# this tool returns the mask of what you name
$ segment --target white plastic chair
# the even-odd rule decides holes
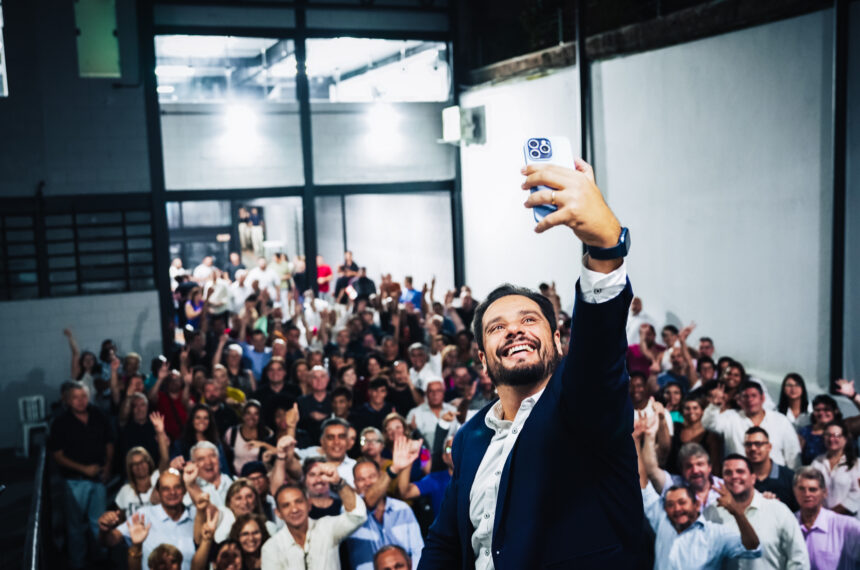
[[[21,424],[23,435],[23,447],[22,454],[24,458],[29,458],[30,436],[30,430],[41,428],[47,429],[48,425],[45,415],[45,403],[44,396],[40,395],[33,395],[18,398],[19,419]]]

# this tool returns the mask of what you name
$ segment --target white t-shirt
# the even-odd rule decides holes
[[[144,493],[137,493],[129,482],[121,487],[116,496],[115,501],[117,505],[125,514],[127,519],[131,517],[134,512],[145,506],[151,505],[151,495],[157,483],[160,473],[158,470],[154,470],[150,478],[151,484],[150,488]]]

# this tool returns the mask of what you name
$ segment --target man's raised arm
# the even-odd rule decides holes
[[[632,296],[622,257],[597,260],[587,253],[583,258],[582,276],[578,284],[571,331],[570,348],[564,371],[561,404],[579,427],[586,426],[596,435],[611,439],[621,436],[628,437],[632,429],[632,415],[628,401],[626,363],[626,321]],[[577,159],[575,171],[555,166],[527,167],[522,171],[527,177],[522,187],[547,186],[558,190],[542,190],[531,194],[525,204],[527,208],[546,204],[558,206],[558,210],[546,216],[534,230],[539,233],[557,225],[567,225],[583,243],[593,248],[608,249],[618,245],[622,234],[621,225],[606,203],[594,180],[593,169],[586,163]],[[572,253],[571,262],[579,256]]]

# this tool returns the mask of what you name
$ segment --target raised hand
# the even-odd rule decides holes
[[[557,225],[565,225],[571,228],[583,243],[599,247],[611,247],[617,244],[621,231],[621,226],[603,198],[600,190],[595,184],[593,171],[590,165],[580,159],[575,159],[575,170],[554,165],[528,165],[520,171],[527,177],[522,186],[525,191],[537,186],[546,186],[556,190],[540,190],[529,195],[524,205],[529,208],[544,204],[556,205],[558,210],[546,216],[535,228],[537,234]]]
[[[324,463],[320,465],[320,474],[321,480],[332,485],[339,485],[341,478],[337,470],[337,466],[332,463]]]
[[[210,497],[208,493],[200,493],[195,501],[194,500],[195,508],[199,511],[203,511],[205,512],[208,508],[210,504]]]
[[[127,525],[130,539],[134,545],[141,545],[145,540],[151,527],[151,523],[146,523],[143,514],[139,512],[135,512],[127,522]]]
[[[648,428],[648,421],[646,417],[644,412],[639,411],[635,420],[634,421],[634,425],[632,435],[635,439],[639,439],[642,435],[646,433]]]
[[[285,415],[285,420],[287,427],[292,428],[296,427],[300,419],[299,409],[297,403],[294,403],[292,407]]]
[[[63,331],[63,333],[66,337],[70,339],[73,338],[73,334],[70,328],[65,328]]]
[[[169,464],[169,468],[175,469],[176,471],[181,472],[183,471],[186,463],[185,459],[180,455],[175,457],[171,460]]]
[[[852,399],[855,397],[856,393],[853,380],[842,379],[838,379],[836,382],[836,393]]]
[[[692,322],[682,329],[679,333],[679,339],[682,345],[685,344],[687,339],[692,332],[696,327],[696,322]]]
[[[149,416],[149,418],[154,427],[156,434],[162,434],[165,432],[164,423],[164,417],[159,411],[153,411]]]
[[[770,491],[764,491],[763,493],[762,491],[762,496],[767,499],[778,499],[777,495],[774,493]]]
[[[454,412],[449,410],[440,416],[440,419],[444,421],[449,422],[453,421],[456,417]]]
[[[121,363],[118,357],[114,356],[111,360],[110,364],[110,368],[111,372],[116,372],[119,368]]]
[[[106,532],[111,530],[120,524],[120,519],[121,511],[116,510],[114,511],[107,511],[100,516],[98,520],[99,529]]]
[[[731,515],[743,514],[741,507],[737,504],[728,489],[723,485],[715,488],[720,496],[717,500],[718,505],[724,507]]]
[[[182,473],[182,477],[185,484],[186,488],[191,485],[196,483],[199,472],[196,464],[192,462],[185,463]]]
[[[393,447],[392,464],[392,470],[398,473],[410,467],[415,460],[419,457],[423,440],[410,440],[404,435],[400,435],[395,438]]]
[[[285,435],[278,439],[277,444],[277,451],[279,454],[283,453],[285,457],[291,454],[294,450],[297,442],[293,436],[289,435]]]
[[[202,541],[214,540],[214,535],[218,525],[219,513],[218,509],[212,509],[204,512],[206,517],[201,528]]]

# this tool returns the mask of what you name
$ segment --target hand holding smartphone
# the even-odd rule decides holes
[[[575,162],[570,142],[565,136],[556,135],[552,136],[536,137],[527,139],[523,147],[524,156],[526,165],[553,164],[567,168],[576,169]],[[547,205],[540,205],[533,208],[535,223],[540,222],[544,217],[557,210],[557,206]],[[538,186],[530,189],[531,193],[541,190],[556,190],[545,186]]]

